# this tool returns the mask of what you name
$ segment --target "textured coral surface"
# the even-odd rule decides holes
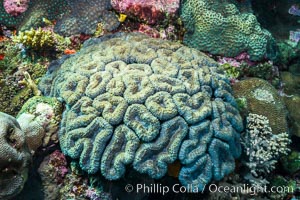
[[[21,30],[27,30],[31,28],[31,27],[36,28],[42,23],[42,19],[45,18],[52,20],[56,19],[62,14],[68,12],[69,9],[67,5],[65,0],[31,0],[28,5],[28,9],[27,10],[16,17],[12,16],[6,12],[4,6],[0,5],[0,22],[2,25],[9,26],[15,26],[19,28]]]
[[[242,8],[239,9],[231,0],[220,1],[216,0],[189,0],[184,2],[182,6],[181,17],[187,30],[187,31],[184,37],[184,43],[191,47],[192,47],[215,54],[231,57],[233,57],[243,52],[247,52],[252,60],[259,60],[264,58],[269,53],[268,50],[272,49],[273,39],[271,35],[268,31],[261,28],[256,18],[252,13],[242,12]]]
[[[3,3],[4,8],[7,13],[13,16],[17,16],[22,13],[26,11],[28,7],[29,1],[30,0],[4,0]]]
[[[4,113],[0,112],[0,199],[5,199],[10,198],[14,196],[22,190],[24,184],[27,179],[27,175],[29,164],[30,154],[26,146],[25,141],[25,134],[21,129],[17,121],[11,116]]]
[[[7,26],[13,26],[17,27],[21,31],[27,30],[31,28],[37,28],[43,24],[43,18],[57,21],[55,28],[55,31],[59,33],[59,34],[68,35],[84,33],[87,34],[92,34],[96,31],[97,25],[100,21],[104,24],[104,28],[109,31],[114,29],[118,27],[119,23],[115,14],[110,11],[112,8],[110,4],[110,0],[95,0],[91,1],[85,0],[31,0],[29,4],[29,8],[18,16],[14,17],[6,12],[4,6],[0,6],[0,23]]]
[[[96,31],[97,25],[100,21],[104,24],[104,28],[108,30],[112,30],[118,27],[119,23],[116,16],[113,12],[107,10],[111,10],[110,0],[92,0],[94,1],[86,0],[66,0],[71,10],[69,14],[65,14],[62,19],[58,21],[55,27],[55,31],[63,35],[70,35],[83,33],[88,34],[92,34]]]
[[[123,13],[129,16],[137,17],[138,18],[145,21],[150,24],[159,23],[161,19],[162,21],[166,16],[170,16],[168,17],[174,16],[179,8],[180,2],[179,0],[120,0],[111,0],[111,3],[114,9],[121,13]]]
[[[153,178],[160,178],[165,175],[169,164],[178,159],[182,165],[178,180],[184,185],[192,184],[201,188],[213,179],[219,180],[234,169],[234,159],[240,155],[239,132],[244,128],[232,94],[228,79],[218,71],[217,64],[203,53],[176,43],[150,38],[144,35],[119,33],[87,41],[81,51],[76,54],[54,62],[49,67],[49,72],[42,80],[39,86],[45,95],[58,97],[66,106],[61,125],[59,135],[62,152],[79,161],[81,168],[91,173],[95,173],[100,170],[103,176],[110,180],[115,180],[124,175],[126,166],[131,164],[138,172],[147,174]]]
[[[288,132],[287,121],[286,119],[287,115],[287,111],[284,103],[282,99],[279,95],[277,91],[271,84],[266,81],[262,79],[254,78],[248,78],[250,79],[243,80],[233,85],[233,89],[235,98],[246,99],[246,110],[243,114],[252,113],[264,116],[268,119],[270,123],[270,127],[272,128],[274,134],[279,134],[284,132]]]

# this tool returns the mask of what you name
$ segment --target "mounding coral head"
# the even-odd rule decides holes
[[[182,2],[181,17],[187,31],[185,34],[183,42],[189,46],[203,51],[207,51],[212,54],[225,56],[228,57],[233,57],[238,55],[243,52],[247,52],[250,56],[250,60],[261,60],[267,57],[270,59],[275,59],[276,55],[276,45],[272,36],[269,32],[261,27],[255,16],[249,12],[245,12],[235,4],[228,0],[221,1],[215,0],[190,0]]]
[[[11,198],[19,193],[22,189],[27,179],[28,168],[29,166],[30,154],[25,142],[25,135],[15,118],[11,116],[4,113],[0,112],[0,199],[7,199]]]
[[[167,173],[168,165],[179,161],[181,165],[179,179],[183,185],[194,184],[196,188],[201,189],[212,180],[219,180],[234,170],[235,164],[234,159],[240,155],[239,133],[243,130],[242,120],[237,109],[236,103],[232,95],[229,81],[219,69],[217,63],[199,51],[173,42],[151,38],[145,35],[135,33],[130,34],[120,33],[86,41],[81,50],[76,54],[50,64],[48,73],[41,81],[39,87],[45,95],[56,97],[66,105],[59,133],[60,142],[63,153],[74,159],[78,159],[81,168],[91,174],[100,171],[107,180],[115,180],[120,178],[124,175],[127,166],[132,166],[137,171],[159,180]]]

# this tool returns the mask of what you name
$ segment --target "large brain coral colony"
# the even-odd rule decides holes
[[[202,189],[204,185],[212,180],[219,180],[234,170],[234,161],[240,154],[239,134],[243,128],[242,120],[236,107],[235,101],[232,95],[228,79],[219,71],[215,62],[200,52],[170,41],[156,40],[143,35],[122,33],[106,36],[102,38],[89,40],[79,52],[73,56],[61,60],[50,65],[48,74],[43,78],[39,86],[45,95],[56,97],[66,105],[59,133],[60,144],[63,152],[74,159],[79,159],[80,167],[90,173],[101,172],[104,177],[110,180],[116,180],[124,175],[126,166],[131,165],[137,171],[148,175],[153,178],[160,178],[166,175],[168,165],[178,159],[182,166],[179,175],[179,179],[183,185],[193,184],[197,189]]]

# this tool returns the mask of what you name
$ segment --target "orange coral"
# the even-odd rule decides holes
[[[76,50],[72,49],[65,49],[64,52],[64,54],[68,54],[67,55],[71,54],[75,54],[76,52]]]

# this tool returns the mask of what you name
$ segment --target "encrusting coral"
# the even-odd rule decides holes
[[[20,31],[30,30],[32,28],[36,29],[44,24],[43,17],[51,21],[56,21],[55,30],[56,32],[65,36],[70,36],[70,35],[83,33],[88,34],[92,34],[96,31],[97,25],[101,21],[104,25],[104,29],[111,31],[119,26],[119,22],[114,12],[110,11],[112,7],[109,0],[96,0],[92,1],[84,0],[31,0],[28,4],[28,9],[22,13],[18,12],[20,14],[16,17],[12,16],[6,12],[3,6],[0,6],[0,23],[9,27],[16,27]]]
[[[276,54],[273,46],[275,44],[274,40],[269,32],[261,27],[254,14],[247,12],[243,12],[234,4],[229,0],[223,1],[221,2],[217,0],[187,0],[182,3],[181,17],[184,23],[187,32],[185,33],[183,42],[187,45],[203,51],[207,51],[212,54],[222,55],[229,57],[233,57],[243,52],[247,52],[250,56],[251,60],[260,60],[267,56],[272,59]]]
[[[62,19],[58,20],[55,26],[55,32],[56,32],[62,35],[68,36],[81,33],[90,34],[95,34],[97,26],[100,21],[103,25],[103,28],[110,31],[113,30],[119,26],[119,22],[118,19],[114,13],[110,11],[112,7],[109,0],[92,0],[94,1],[86,0],[66,0],[70,8],[70,12],[64,15],[63,15]]]
[[[43,24],[43,18],[46,18],[50,20],[54,20],[58,19],[58,17],[64,13],[68,13],[69,12],[69,8],[67,4],[66,0],[31,0],[28,4],[28,9],[22,13],[19,13],[18,17],[12,16],[5,11],[4,6],[0,6],[0,20],[1,24],[10,27],[16,27],[21,31],[29,30],[31,28],[37,28]],[[20,0],[23,1],[25,0]]]
[[[219,180],[234,170],[234,161],[240,154],[239,134],[243,129],[242,120],[236,107],[236,103],[232,95],[229,80],[218,70],[217,63],[199,51],[168,41],[153,39],[141,34],[131,34],[120,33],[86,41],[81,50],[74,55],[66,56],[61,59],[50,64],[48,73],[40,82],[39,87],[46,96],[56,97],[66,105],[59,132],[59,139],[63,153],[74,159],[78,159],[81,168],[89,173],[101,172],[104,177],[110,180],[117,180],[125,174],[125,167],[131,164],[136,171],[147,174],[153,178],[161,178],[166,174],[169,164],[179,160],[182,165],[180,172],[179,179],[183,185],[194,184],[197,188],[202,189],[204,185],[212,180]]]
[[[243,80],[238,82],[233,85],[233,89],[234,97],[245,102],[245,106],[242,114],[246,116],[250,113],[252,113],[264,116],[268,118],[269,122],[274,134],[278,134],[284,132],[288,132],[287,111],[284,103],[282,99],[279,95],[277,91],[270,83],[265,80],[257,78],[251,78]]]

